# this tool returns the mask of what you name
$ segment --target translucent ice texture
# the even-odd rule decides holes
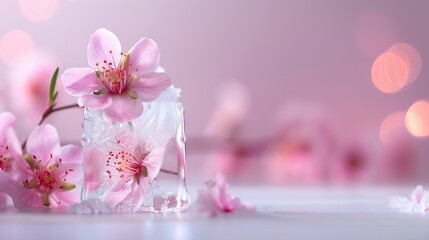
[[[75,212],[86,213],[94,213],[98,212],[107,213],[137,211],[148,211],[161,212],[180,211],[186,209],[189,205],[189,195],[186,188],[185,177],[185,143],[183,113],[182,105],[179,100],[180,90],[171,86],[154,101],[142,103],[145,109],[142,115],[131,122],[115,123],[104,121],[101,111],[85,109],[84,134],[82,138],[82,142],[84,149],[84,162],[85,182],[81,200],[87,200],[75,207]],[[98,210],[101,206],[102,210]]]

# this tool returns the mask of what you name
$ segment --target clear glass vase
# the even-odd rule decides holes
[[[84,186],[82,192],[82,202],[92,201],[111,212],[147,211],[154,212],[173,212],[186,210],[190,203],[189,194],[186,187],[184,118],[182,104],[179,99],[180,95],[180,89],[170,87],[152,102],[142,102],[144,109],[143,114],[132,122],[114,123],[103,120],[103,111],[85,109],[84,118],[82,144],[84,148]]]

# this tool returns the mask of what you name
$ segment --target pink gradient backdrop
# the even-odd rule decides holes
[[[377,136],[381,122],[391,113],[405,111],[417,100],[429,97],[429,69],[426,61],[429,57],[428,11],[429,1],[391,1],[294,0],[271,0],[267,1],[245,0],[202,1],[198,0],[170,1],[157,0],[147,1],[80,0],[69,1],[59,0],[57,11],[52,18],[44,22],[33,22],[23,16],[16,1],[0,1],[0,13],[3,19],[0,25],[0,36],[13,29],[22,29],[33,37],[35,48],[49,52],[55,59],[59,59],[61,69],[86,66],[86,49],[90,34],[100,27],[104,27],[116,33],[125,49],[130,48],[140,37],[145,36],[155,39],[161,50],[161,63],[176,85],[182,89],[187,116],[187,132],[189,136],[201,136],[205,131],[215,106],[216,91],[223,83],[233,79],[242,83],[250,96],[249,111],[243,126],[243,137],[251,139],[267,137],[275,134],[280,110],[287,104],[302,103],[317,106],[328,114],[339,138],[344,141],[367,134]],[[422,58],[422,69],[416,81],[395,94],[385,94],[375,88],[371,80],[371,67],[376,57],[397,42],[404,42],[416,47]],[[81,137],[81,115],[74,110],[53,119],[64,141],[75,141]],[[427,138],[413,140],[418,158],[419,173],[415,177],[429,179],[429,142]],[[0,84],[4,85],[9,73],[9,67],[2,62],[0,66]],[[197,170],[200,165],[199,157],[190,157],[190,170]],[[63,102],[73,102],[75,99],[64,97]],[[18,89],[7,89],[7,91],[21,91]],[[20,133],[23,138],[27,133]]]

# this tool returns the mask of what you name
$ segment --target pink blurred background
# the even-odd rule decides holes
[[[397,184],[429,181],[429,70],[426,60],[429,55],[429,36],[427,29],[429,1],[410,1],[272,0],[268,1],[242,0],[199,1],[195,0],[174,1],[52,0],[0,1],[0,14],[4,17],[0,27],[0,75],[1,111],[8,110],[20,116],[20,138],[24,139],[43,111],[43,103],[38,102],[46,93],[51,74],[57,65],[61,72],[70,67],[86,67],[86,48],[91,33],[103,26],[118,35],[125,50],[143,36],[156,40],[161,50],[161,64],[177,86],[183,90],[182,99],[186,108],[188,144],[188,175],[191,182],[213,177],[216,171],[221,170],[233,181],[245,183],[296,184]],[[80,142],[82,115],[79,110],[69,110],[49,119],[58,129],[63,142]],[[60,103],[71,103],[76,100],[61,92]]]

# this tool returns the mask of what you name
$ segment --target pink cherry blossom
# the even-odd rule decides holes
[[[152,40],[148,38],[142,38],[126,53],[122,52],[121,45],[118,38],[111,32],[105,29],[99,29],[92,35],[88,46],[87,57],[90,68],[72,68],[65,71],[61,78],[66,92],[75,97],[79,97],[78,104],[92,109],[103,109],[104,118],[112,122],[119,122],[130,121],[141,115],[143,111],[143,106],[141,101],[152,101],[171,84],[169,77],[164,73],[156,72],[159,65],[159,50],[156,43]]]
[[[114,207],[121,203],[127,203],[131,202],[133,205],[133,211],[137,211],[141,206],[149,186],[149,182],[155,178],[160,170],[164,154],[164,148],[153,149],[148,145],[143,144],[141,141],[136,140],[134,136],[126,135],[121,135],[116,139],[116,143],[108,147],[109,149],[106,154],[102,154],[100,159],[94,159],[94,161],[103,161],[106,167],[105,176],[108,180],[110,188],[105,194],[103,199],[109,206]]]
[[[59,138],[56,129],[50,125],[42,125],[35,128],[28,137],[27,146],[27,153],[21,161],[16,161],[16,168],[12,171],[16,171],[16,176],[8,179],[0,179],[3,184],[0,184],[3,191],[7,193],[12,199],[15,207],[19,209],[45,207],[66,207],[79,201],[79,193],[75,186],[82,178],[82,169],[81,165],[82,157],[82,153],[81,149],[75,146],[71,145],[60,147]]]
[[[241,202],[240,198],[236,197],[231,197],[228,184],[226,182],[225,178],[222,174],[218,173],[216,177],[216,181],[211,181],[207,182],[207,189],[200,189],[198,192],[198,202],[202,208],[202,210],[208,210],[214,215],[218,213],[229,213],[239,211],[254,211],[255,209],[253,206],[244,204]]]
[[[14,176],[13,171],[16,160],[22,159],[22,151],[15,130],[15,125],[16,119],[14,115],[8,112],[0,113],[0,192],[4,192],[9,187],[9,183]],[[7,203],[7,199],[6,194],[0,193],[0,209],[5,208]]]
[[[15,125],[16,119],[14,115],[8,112],[0,113],[0,172],[11,172],[12,168],[13,161],[18,158],[22,157],[22,152],[20,144],[15,131]]]

